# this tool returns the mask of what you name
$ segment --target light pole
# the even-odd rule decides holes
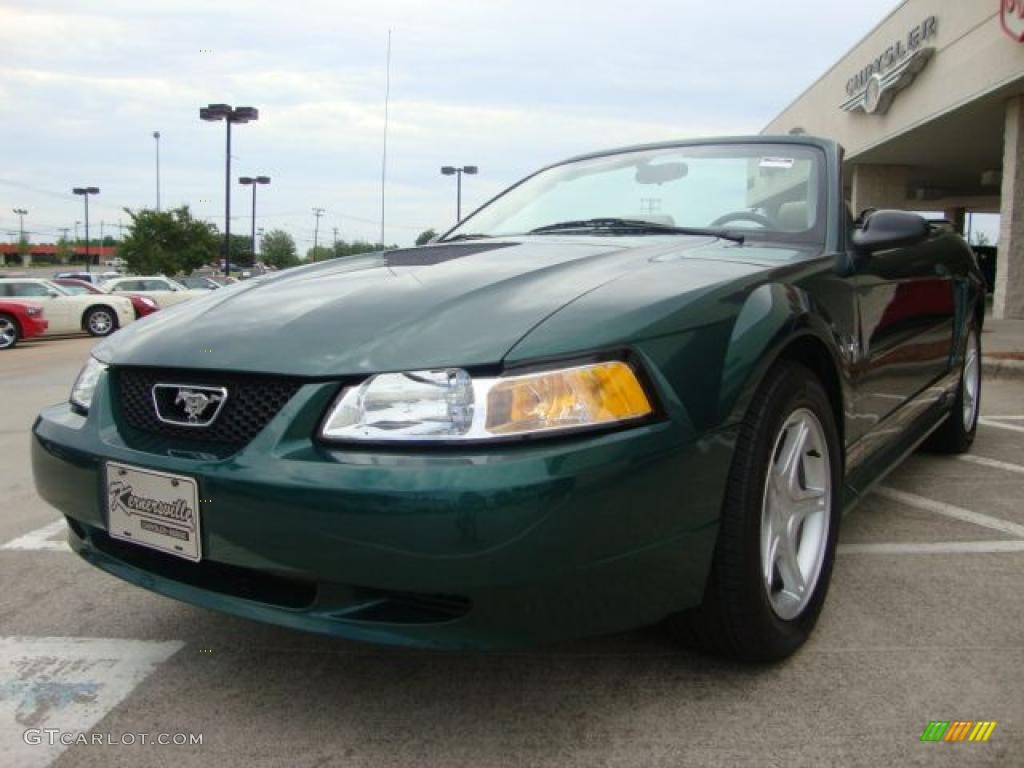
[[[232,107],[226,104],[212,104],[199,109],[200,119],[212,122],[225,120],[227,129],[226,134],[225,221],[225,230],[224,249],[225,253],[224,272],[226,276],[230,276],[230,222],[231,162],[231,127],[233,123],[245,123],[258,120],[258,110],[251,107]]]
[[[325,210],[321,208],[312,208],[315,218],[314,240],[313,257],[313,261],[316,261],[318,242],[318,237],[319,221]]]
[[[156,209],[159,213],[161,207],[160,196],[160,139],[161,135],[159,131],[154,131],[152,135],[155,141],[156,155]]]
[[[19,217],[19,231],[18,250],[24,266],[25,255],[22,250],[24,246],[25,240],[23,218],[28,214],[28,210],[23,208],[16,208],[12,211]]]
[[[75,187],[72,192],[77,195],[82,195],[84,199],[85,215],[85,234],[86,248],[85,252],[86,264],[86,271],[91,273],[91,262],[89,250],[89,207],[88,200],[90,195],[99,194],[100,190],[96,187]]]
[[[474,175],[478,173],[478,167],[474,165],[467,165],[462,167],[444,166],[441,169],[441,173],[446,176],[455,175],[457,178],[457,223],[461,222],[461,182],[463,174]]]
[[[269,184],[271,180],[269,176],[262,176],[250,177],[244,176],[239,178],[239,183],[243,185],[252,185],[252,214],[251,237],[251,248],[254,265],[256,258],[256,228],[255,224],[256,218],[256,190],[258,185],[263,184]]]
[[[23,222],[24,216],[28,214],[28,210],[23,208],[16,208],[12,210],[15,214],[19,216],[19,245],[24,239],[24,226]]]

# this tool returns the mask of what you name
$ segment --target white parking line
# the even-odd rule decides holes
[[[1024,466],[980,456],[969,454],[961,454],[956,457],[957,459],[971,463],[1007,471],[1024,474]]]
[[[883,486],[876,489],[875,494],[914,507],[1005,533],[1015,538],[1024,539],[1024,526],[1016,523],[929,499],[924,497]]]
[[[988,415],[984,417],[990,420],[1009,421],[1024,421],[1024,415]]]
[[[69,552],[70,548],[65,540],[54,540],[53,538],[66,530],[66,524],[64,520],[59,520],[23,535],[4,544],[0,549],[7,550],[43,550]]]
[[[908,554],[964,554],[1024,552],[1024,540],[997,540],[993,541],[943,542],[895,542],[852,544],[838,545],[837,553],[842,555],[859,554],[876,554],[885,555]]]
[[[26,743],[25,734],[28,729],[56,729],[62,732],[85,733],[118,705],[156,668],[184,646],[183,642],[51,637],[0,637],[0,742],[7,757],[0,760],[3,764],[28,768],[42,768],[51,764],[68,748],[58,740],[52,746],[43,732],[40,744]]]
[[[1001,423],[988,418],[979,418],[978,422],[980,425],[997,428],[1005,430],[1024,433],[1024,426],[1020,426]]]

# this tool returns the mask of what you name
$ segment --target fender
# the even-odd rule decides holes
[[[791,284],[767,283],[760,286],[749,295],[734,324],[723,367],[720,388],[719,412],[723,418],[722,424],[734,424],[742,419],[766,374],[790,345],[802,337],[815,338],[827,351],[839,386],[841,402],[837,404],[837,413],[842,414],[849,397],[847,376],[843,375],[844,366],[836,351],[844,347],[834,325],[823,314],[823,308],[815,304],[806,292]],[[845,425],[840,423],[838,427],[843,434]]]

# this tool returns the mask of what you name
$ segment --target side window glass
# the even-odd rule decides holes
[[[17,283],[12,286],[14,290],[13,296],[24,297],[45,297],[49,295],[47,288],[43,285],[32,283]]]

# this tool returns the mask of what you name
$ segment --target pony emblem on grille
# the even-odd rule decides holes
[[[228,394],[226,389],[222,387],[166,384],[155,384],[152,393],[154,406],[157,417],[162,422],[181,426],[204,427],[211,425],[216,419],[224,405]]]

